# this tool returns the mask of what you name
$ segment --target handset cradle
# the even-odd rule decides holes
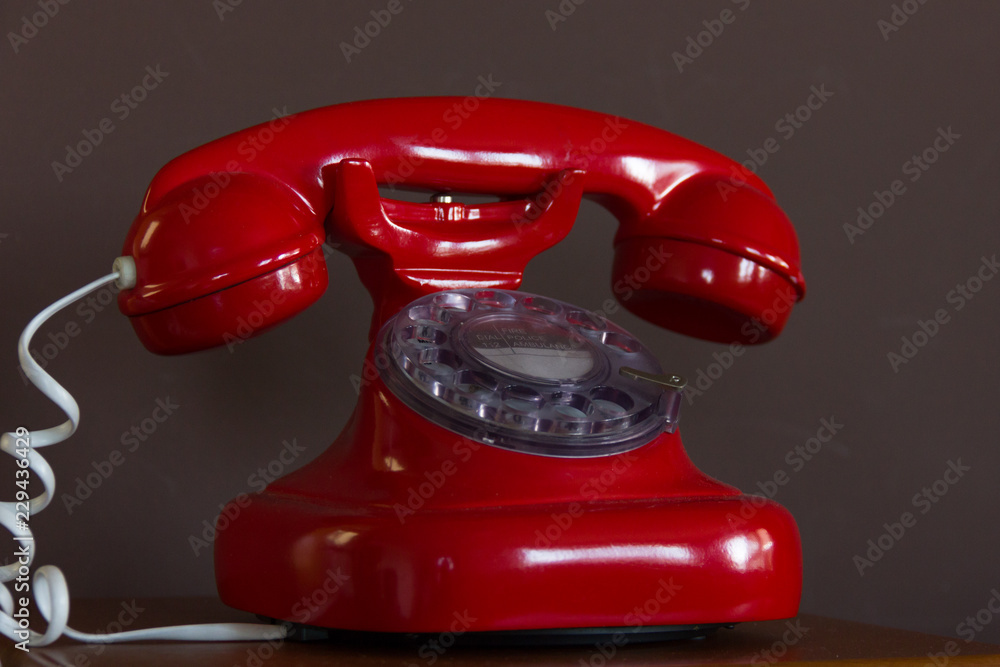
[[[362,159],[345,159],[338,164],[334,178],[334,204],[327,227],[335,231],[332,237],[352,256],[360,276],[375,301],[371,335],[389,318],[413,299],[454,286],[515,289],[520,283],[527,260],[563,240],[573,226],[582,197],[584,171],[567,169],[557,173],[534,195],[507,201],[470,206],[457,202],[436,202],[421,204],[381,198],[372,164]],[[446,238],[451,252],[441,252],[442,240]]]

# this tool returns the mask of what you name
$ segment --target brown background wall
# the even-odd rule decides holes
[[[560,2],[449,3],[404,0],[403,11],[348,63],[339,45],[387,2],[242,3],[220,17],[212,1],[162,3],[70,2],[15,50],[8,36],[0,46],[2,201],[0,240],[3,318],[0,328],[0,425],[50,426],[63,416],[18,376],[14,345],[24,323],[45,304],[109,270],[149,178],[171,157],[216,137],[270,118],[274,107],[291,112],[365,98],[472,93],[480,75],[499,80],[499,96],[554,102],[612,113],[671,130],[740,160],[774,136],[780,148],[759,169],[798,228],[810,292],[779,340],[740,356],[683,414],[684,439],[695,464],[717,477],[751,491],[783,469],[791,478],[775,495],[800,522],[806,563],[804,610],[951,635],[1000,588],[997,485],[999,279],[988,282],[959,310],[947,295],[998,251],[998,90],[1000,5],[984,2],[902,2],[916,12],[885,38],[877,23],[892,16],[892,2],[584,2],[553,28],[545,14]],[[70,310],[49,325],[38,341],[74,322],[80,329],[49,365],[80,401],[84,422],[76,438],[47,452],[66,493],[166,398],[180,405],[70,517],[61,500],[35,519],[41,562],[64,566],[76,596],[211,594],[213,590],[211,555],[188,546],[223,501],[252,488],[251,476],[293,438],[307,447],[300,463],[318,454],[340,430],[356,398],[349,380],[363,354],[370,304],[345,256],[331,258],[331,288],[319,304],[290,323],[246,345],[173,359],[147,354],[115,308]],[[586,203],[568,240],[530,265],[524,288],[597,309],[608,296],[613,219],[601,208]],[[654,349],[668,367],[693,378],[723,347],[669,334],[624,313],[615,318]],[[78,167],[58,181],[51,165],[106,116],[116,127]],[[861,577],[853,559],[907,510],[918,522]],[[886,358],[941,308],[950,320],[896,373]],[[898,178],[907,188],[869,229],[850,242],[844,228]],[[972,469],[923,515],[911,500],[958,459]],[[735,19],[680,73],[672,57],[727,8]],[[825,417],[844,424],[833,440],[796,472],[784,457],[815,434]],[[774,124],[806,101],[814,85],[834,93],[790,138]],[[142,80],[147,66],[169,73],[125,119],[111,103]],[[913,183],[903,164],[932,145],[941,127],[960,137]],[[0,9],[2,32],[25,30],[22,19],[40,11],[36,3],[17,0]],[[1000,642],[1000,618],[976,634],[979,640]],[[13,480],[13,465],[1,463],[0,480]]]

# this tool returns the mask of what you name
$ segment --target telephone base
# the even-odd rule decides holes
[[[326,505],[264,491],[216,538],[216,580],[223,603],[260,615],[311,626],[375,633],[425,634],[486,632],[551,633],[551,628],[616,629],[674,628],[685,631],[749,621],[789,618],[797,612],[801,582],[801,559],[797,531],[789,513],[775,503],[760,498],[756,509],[742,496],[622,501],[594,505],[550,544],[535,532],[566,506],[517,506],[423,511],[401,523],[391,510]]]
[[[500,631],[470,631],[453,637],[455,644],[465,646],[567,646],[609,643],[620,646],[628,644],[705,639],[721,628],[732,629],[736,624],[711,623],[706,624],[636,627],[610,627],[552,628]],[[422,645],[432,641],[441,643],[441,633],[401,633],[332,629],[293,623],[288,625],[289,633],[286,638],[291,641],[302,642],[327,642],[362,644],[377,644],[381,646]],[[282,621],[262,616],[261,620],[277,623]]]

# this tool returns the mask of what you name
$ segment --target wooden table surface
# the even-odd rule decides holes
[[[4,640],[0,652],[3,667],[26,665],[89,667],[167,665],[260,667],[365,665],[423,667],[457,665],[563,665],[577,667],[737,664],[888,665],[1000,665],[1000,646],[953,639],[804,614],[794,620],[748,623],[725,629],[706,639],[629,645],[615,647],[588,645],[572,647],[491,648],[454,646],[441,654],[413,645],[391,646],[320,643],[189,643],[155,642],[102,646],[79,644],[64,639],[50,647],[33,649],[27,655]],[[136,617],[129,629],[169,624],[222,621],[255,621],[250,615],[228,609],[216,601],[202,598],[139,600],[128,614],[122,611],[134,602],[117,600],[75,600],[70,625],[85,632],[108,628],[119,615]]]

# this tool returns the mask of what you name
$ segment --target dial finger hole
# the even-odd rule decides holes
[[[550,402],[555,404],[553,409],[556,414],[565,419],[588,419],[588,415],[593,412],[593,406],[590,400],[585,396],[581,394],[572,392],[554,392],[550,398]]]
[[[435,295],[432,303],[442,309],[466,312],[471,309],[473,302],[471,298],[464,294],[450,292],[446,292]]]
[[[555,302],[543,297],[531,296],[524,299],[522,303],[526,309],[543,314],[554,314],[560,312],[560,306]]]
[[[458,407],[488,421],[495,421],[497,417],[499,398],[497,391],[498,383],[493,377],[485,373],[466,369],[459,370],[455,377],[453,392],[449,400]]]
[[[419,366],[416,372],[423,377],[417,379],[432,380],[443,382],[449,380],[455,376],[459,361],[453,353],[447,350],[436,348],[427,348],[419,353]]]
[[[590,391],[592,403],[597,409],[606,414],[613,417],[618,417],[626,415],[634,406],[634,400],[626,393],[616,388],[605,386],[599,386]]]
[[[540,419],[536,414],[525,414],[519,411],[511,410],[505,408],[501,416],[504,423],[515,428],[526,431],[540,432],[544,432],[551,429],[551,420]]]
[[[457,390],[467,394],[488,394],[492,395],[496,393],[498,383],[493,377],[485,373],[468,369],[462,369],[456,377],[455,384]]]
[[[615,332],[607,332],[601,338],[602,342],[606,345],[620,350],[627,353],[633,353],[639,351],[640,346],[637,340],[627,335]]]
[[[498,309],[506,309],[510,308],[516,303],[516,299],[507,293],[495,290],[482,290],[474,293],[474,298],[477,304]]]
[[[424,305],[414,306],[407,311],[407,317],[412,321],[421,324],[446,324],[450,318],[450,313],[446,310],[436,307],[433,308],[429,305]]]
[[[400,339],[414,345],[442,345],[447,339],[447,334],[434,326],[425,324],[415,324],[403,328],[400,333]]]
[[[567,321],[571,324],[586,330],[593,331],[603,331],[606,327],[606,321],[599,317],[591,313],[584,311],[577,310],[570,312],[567,316]]]
[[[529,387],[518,385],[512,385],[505,388],[502,393],[502,397],[505,407],[518,412],[533,412],[543,405],[544,400],[540,393]]]

